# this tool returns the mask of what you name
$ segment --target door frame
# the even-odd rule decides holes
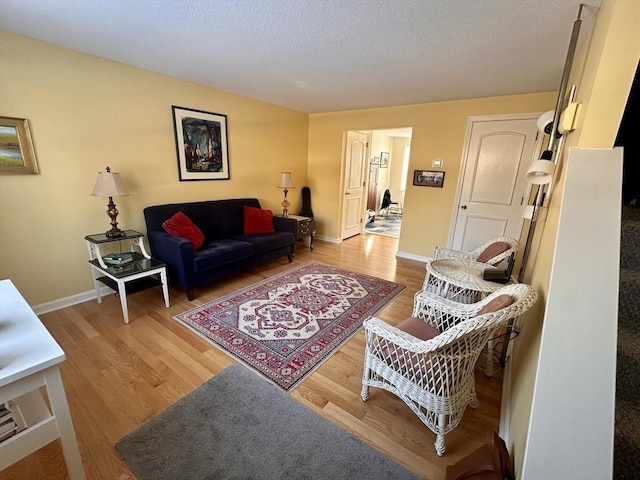
[[[453,208],[447,244],[450,249],[453,243],[454,235],[460,209],[459,207],[462,193],[462,189],[471,139],[473,124],[477,122],[514,120],[537,120],[543,112],[505,114],[472,116],[468,117],[466,130],[458,176],[456,191],[452,208]],[[544,135],[538,131],[534,146],[533,154],[530,163],[539,157],[542,148]],[[530,182],[526,182],[525,190],[523,194],[521,203],[522,211],[528,203],[531,193],[532,186]],[[521,238],[524,223],[524,219],[521,214],[518,219],[517,230]]]

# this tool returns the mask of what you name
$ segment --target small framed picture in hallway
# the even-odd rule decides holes
[[[418,186],[422,186],[442,188],[444,183],[445,172],[441,171],[432,171],[414,170],[413,181],[413,185]]]
[[[389,155],[391,155],[387,152],[381,152],[380,155],[380,167],[383,168],[388,168],[389,164]]]

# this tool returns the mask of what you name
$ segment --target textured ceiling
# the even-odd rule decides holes
[[[577,17],[581,0],[97,0],[0,0],[0,28],[80,51],[305,112],[323,112],[558,90],[573,24]],[[582,15],[581,40],[592,27],[601,0],[582,0],[585,5]]]

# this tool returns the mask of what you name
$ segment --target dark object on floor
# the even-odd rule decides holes
[[[515,480],[513,464],[508,451],[504,442],[499,436],[495,428],[489,435],[487,443],[477,450],[473,452],[456,463],[447,467],[446,472],[445,480]]]
[[[301,188],[302,200],[302,208],[299,214],[301,216],[313,218],[314,216],[311,204],[310,190],[307,186]]]
[[[289,395],[239,364],[233,364],[198,388],[163,411],[117,442],[116,450],[139,480],[212,479],[294,479],[339,480],[363,479],[376,480],[418,480],[415,476],[396,463],[295,400]]]
[[[389,215],[389,213],[395,213],[397,215],[402,215],[402,203],[397,201],[393,201],[391,198],[390,190],[386,189],[384,193],[380,211],[381,215],[383,210],[385,211],[385,215]],[[393,206],[393,210],[390,212],[390,211]]]
[[[388,208],[391,203],[391,197],[390,190],[386,189],[383,196],[383,200],[382,201],[380,210],[383,210]]]
[[[370,223],[374,223],[375,221],[375,215],[376,215],[375,211],[371,210],[369,210],[367,212],[367,216],[366,223],[365,225]]]

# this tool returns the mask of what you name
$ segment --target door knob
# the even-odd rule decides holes
[[[463,205],[459,207],[462,209],[465,210],[467,209],[467,206],[465,205]]]

